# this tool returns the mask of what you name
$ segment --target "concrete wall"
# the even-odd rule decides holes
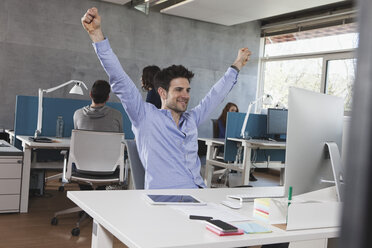
[[[13,128],[15,95],[37,95],[37,88],[50,88],[72,79],[82,80],[90,87],[96,79],[108,79],[97,59],[88,36],[80,23],[80,18],[89,7],[97,6],[101,15],[104,33],[109,39],[123,66],[139,88],[142,67],[153,64],[163,67],[173,64],[183,64],[196,74],[192,82],[190,107],[196,106],[210,88],[222,75],[235,58],[239,48],[248,46],[253,53],[252,59],[240,74],[238,84],[211,117],[216,119],[227,101],[234,101],[244,112],[248,103],[254,98],[256,91],[259,43],[259,24],[255,22],[229,27],[150,12],[148,16],[123,6],[96,1],[79,0],[0,0],[0,94],[2,101],[0,105],[0,128]],[[65,97],[83,99],[88,99],[88,95],[75,97],[68,94],[69,89],[65,88],[47,95],[49,97]],[[199,137],[208,137],[212,135],[211,122],[207,121],[199,129]],[[111,96],[111,101],[119,101],[115,96]]]

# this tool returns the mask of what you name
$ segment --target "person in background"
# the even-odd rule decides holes
[[[121,112],[117,110],[110,107],[106,106],[106,102],[108,101],[110,92],[110,86],[108,82],[103,80],[97,80],[93,85],[90,92],[90,97],[93,103],[75,111],[73,118],[74,125],[74,129],[78,129],[95,131],[118,132],[123,133],[123,120]]]
[[[123,121],[121,112],[117,110],[110,107],[106,106],[106,102],[108,101],[110,92],[110,86],[108,82],[104,80],[96,80],[93,85],[90,92],[90,97],[93,103],[75,111],[73,118],[74,125],[74,129],[94,131],[117,132],[123,133]],[[89,185],[83,183],[79,183],[80,190],[92,190],[93,188]],[[97,188],[98,190],[102,190],[106,189],[106,185],[102,185]],[[76,168],[73,164],[73,169],[75,172]]]
[[[154,77],[156,73],[160,71],[160,67],[153,65],[149,66],[147,66],[143,69],[142,76],[141,81],[142,79],[142,87],[146,92],[147,90],[146,102],[150,103],[154,105],[159,109],[161,108],[161,100],[159,95],[155,89],[154,84]]]
[[[231,102],[228,102],[224,108],[221,114],[217,120],[216,127],[215,127],[217,131],[218,137],[219,138],[225,138],[226,127],[227,115],[228,112],[239,112],[238,106],[235,104]]]
[[[227,103],[218,119],[218,120],[215,127],[218,133],[218,138],[225,138],[226,129],[227,113],[230,112],[239,112],[238,106],[235,104],[231,102],[230,102],[228,103]],[[253,174],[253,167],[250,172],[250,181],[257,181],[257,179]]]

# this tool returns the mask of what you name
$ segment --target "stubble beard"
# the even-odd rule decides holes
[[[187,103],[184,110],[179,108],[177,105],[178,104],[173,104],[167,105],[167,108],[175,112],[180,114],[184,113],[187,109],[188,105],[188,103]]]

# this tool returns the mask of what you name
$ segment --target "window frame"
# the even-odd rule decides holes
[[[300,59],[321,58],[322,60],[321,82],[319,92],[322,93],[326,93],[326,86],[328,61],[334,60],[347,59],[357,59],[356,54],[356,49],[349,49],[337,50],[326,52],[302,53],[301,54],[273,56],[264,56],[265,42],[265,37],[262,37],[260,44],[261,49],[260,49],[258,78],[257,97],[264,94],[264,88],[265,74],[264,76],[266,62]],[[262,103],[258,103],[256,107],[256,112],[260,112],[262,108]],[[343,115],[351,115],[351,111],[345,111]]]

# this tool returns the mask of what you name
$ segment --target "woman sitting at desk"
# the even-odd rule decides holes
[[[239,112],[238,106],[235,104],[231,102],[230,102],[228,103],[227,103],[218,119],[216,124],[215,125],[216,134],[217,132],[218,136],[216,137],[225,139],[226,128],[226,124],[227,114],[229,112]],[[250,181],[257,181],[257,180],[252,173],[252,170],[250,173]]]
[[[238,106],[235,104],[230,102],[228,103],[227,103],[217,121],[215,128],[217,130],[218,138],[225,138],[226,126],[227,113],[230,112],[239,112]]]

